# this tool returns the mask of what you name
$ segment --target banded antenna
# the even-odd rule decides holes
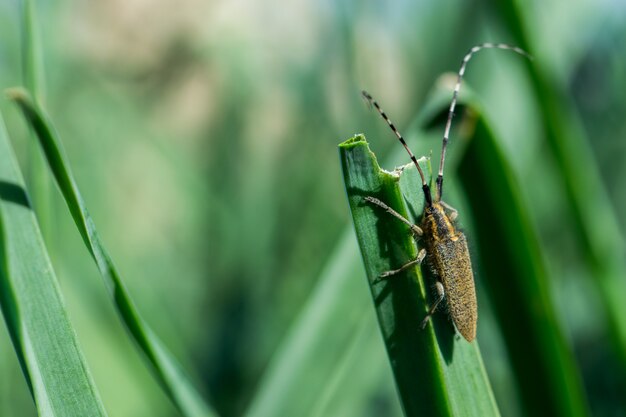
[[[501,43],[484,43],[479,45],[472,47],[464,57],[459,71],[457,77],[457,81],[455,86],[446,124],[444,132],[441,157],[439,167],[438,176],[436,180],[436,188],[437,192],[435,201],[440,201],[442,196],[443,173],[447,146],[449,139],[449,135],[460,88],[467,64],[474,54],[483,49],[499,49],[510,50],[531,59],[533,57],[519,47]],[[406,150],[417,168],[420,175],[427,205],[432,207],[432,199],[429,186],[426,181],[424,174],[415,157],[409,148],[403,137],[377,102],[367,91],[363,90],[362,95],[370,105],[373,105],[389,126]]]
[[[493,48],[498,49],[510,50],[526,57],[532,60],[532,56],[525,51],[518,47],[500,43],[485,43],[472,47],[464,57],[459,71],[457,77],[457,81],[454,90],[451,104],[449,110],[443,138],[441,157],[439,167],[438,176],[436,182],[436,191],[437,189],[436,201],[441,201],[442,195],[443,173],[447,146],[449,139],[449,135],[460,88],[467,64],[474,54],[483,49]]]
[[[424,174],[416,158],[409,148],[406,142],[400,133],[392,122],[386,114],[382,109],[378,103],[367,91],[363,90],[361,95],[367,100],[369,104],[374,106],[379,113],[387,123],[391,129],[395,134],[408,153],[411,159],[415,165],[418,171],[422,181],[422,187],[425,197],[426,203],[428,206],[432,206],[432,198],[429,185],[426,181]]]

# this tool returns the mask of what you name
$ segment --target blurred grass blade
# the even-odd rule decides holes
[[[19,106],[36,133],[51,170],[84,241],[99,269],[109,290],[119,314],[134,339],[152,366],[159,381],[174,403],[185,417],[215,416],[215,414],[204,401],[183,372],[178,363],[139,315],[118,273],[100,240],[95,227],[72,175],[68,164],[62,151],[61,145],[51,124],[26,91],[19,89],[11,89],[7,93]]]
[[[56,278],[43,243],[18,167],[1,118],[0,119],[0,305],[13,343],[37,407],[40,416],[77,417],[106,415],[67,316]]]
[[[312,411],[324,406],[325,393],[329,384],[343,365],[344,357],[359,336],[359,329],[363,326],[375,326],[375,315],[368,310],[369,298],[361,277],[362,273],[356,253],[357,249],[352,233],[346,233],[337,246],[320,277],[316,287],[272,359],[247,412],[246,417],[300,416],[310,415]],[[368,377],[356,372],[350,379],[350,384],[363,390],[365,385],[369,384]],[[385,350],[379,340],[368,341],[376,353],[382,354]],[[378,366],[366,361],[361,361],[361,369]],[[387,367],[388,381],[392,381]],[[358,402],[350,402],[353,409]],[[381,355],[370,359],[376,361]],[[346,392],[342,389],[341,396]]]
[[[403,414],[389,365],[374,317],[364,314],[350,345],[339,359],[337,367],[328,380],[320,397],[314,409],[310,413],[310,417],[340,416],[345,417],[377,417],[383,414],[387,417],[402,416]],[[384,410],[380,405],[376,408],[376,402],[388,401]],[[358,281],[362,284],[362,276],[358,276]],[[365,300],[370,303],[368,293]],[[350,234],[351,240],[355,238]]]
[[[42,103],[45,95],[45,83],[43,65],[43,59],[37,21],[37,17],[35,3],[36,0],[22,0],[22,62],[23,82],[27,89],[32,92],[37,103]]]
[[[567,82],[551,79],[547,70],[540,66],[541,60],[537,59],[527,64],[539,106],[547,141],[558,165],[568,200],[567,207],[573,212],[575,231],[579,237],[594,282],[604,302],[600,303],[608,320],[610,335],[620,359],[624,371],[626,371],[626,304],[623,299],[626,289],[626,241],[621,233],[617,216],[608,197],[596,163],[589,155],[593,154],[572,100],[562,87]],[[509,29],[512,33],[518,45],[531,52],[535,50],[532,46],[524,11],[525,3],[515,0],[495,0]]]
[[[461,182],[470,205],[477,234],[472,238],[478,243],[483,282],[488,290],[509,354],[528,415],[573,416],[586,416],[587,412],[584,392],[571,350],[568,346],[556,317],[555,308],[550,296],[549,283],[537,236],[521,200],[521,193],[508,164],[504,159],[491,130],[483,118],[479,116],[471,143],[467,147],[459,169]]]
[[[32,94],[35,101],[40,105],[44,102],[45,94],[45,85],[44,68],[37,15],[36,0],[22,0],[21,17],[22,40],[21,44],[22,74],[23,83]],[[29,128],[29,135],[34,139],[27,144],[28,154],[26,174],[26,180],[33,204],[37,214],[39,226],[47,242],[54,236],[54,222],[53,207],[51,203],[51,187],[46,174],[45,162],[35,143],[35,133]],[[55,247],[49,246],[52,251]]]
[[[420,323],[428,311],[426,297],[427,287],[418,266],[380,283],[378,276],[381,272],[393,269],[416,257],[417,251],[407,226],[363,200],[364,196],[373,196],[384,201],[405,217],[409,218],[403,195],[411,196],[410,209],[412,213],[421,213],[423,202],[420,184],[414,167],[405,169],[400,182],[400,175],[381,170],[364,137],[360,135],[340,144],[340,156],[348,198],[374,304],[404,410],[407,416],[495,416],[499,414],[476,342],[470,343],[455,335],[455,331],[445,314],[437,314],[424,331],[420,331]],[[430,172],[429,166],[424,164],[424,172]]]

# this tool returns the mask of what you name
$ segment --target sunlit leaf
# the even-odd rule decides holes
[[[174,358],[147,324],[140,316],[123,283],[120,276],[100,240],[94,224],[87,210],[64,155],[59,141],[49,121],[24,90],[14,89],[7,93],[19,106],[36,133],[50,168],[73,217],[74,221],[102,276],[123,322],[151,365],[160,382],[172,400],[185,416],[214,416],[213,412],[199,394]]]
[[[356,136],[340,145],[340,153],[349,202],[372,296],[403,407],[407,416],[429,415],[436,416],[490,416],[499,414],[481,359],[477,342],[469,343],[456,334],[451,322],[442,314],[435,316],[431,325],[421,332],[420,324],[427,312],[427,287],[418,266],[393,277],[382,281],[378,278],[381,272],[395,269],[417,256],[417,250],[407,226],[379,208],[365,202],[364,197],[373,196],[385,202],[406,218],[410,218],[408,211],[419,215],[423,204],[420,183],[416,178],[416,169],[409,167],[402,172],[402,182],[399,173],[390,173],[380,169],[363,136]],[[423,169],[430,172],[427,162],[422,159]],[[407,206],[404,196],[411,196]]]
[[[106,415],[78,344],[73,328],[69,321],[62,297],[31,206],[2,119],[0,121],[0,306],[24,373],[28,382],[40,416],[102,416]]]

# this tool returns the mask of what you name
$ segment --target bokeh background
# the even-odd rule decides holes
[[[365,132],[381,160],[398,145],[376,114],[367,110],[358,93],[364,87],[377,97],[399,127],[409,126],[441,73],[456,70],[467,48],[484,41],[512,41],[498,2],[447,0],[380,2],[294,0],[290,1],[108,0],[36,1],[45,73],[44,103],[61,136],[80,187],[104,241],[121,272],[143,316],[171,348],[222,416],[241,416],[263,384],[263,376],[310,299],[330,259],[360,256],[357,250],[337,253],[345,239],[354,239],[335,145],[356,133]],[[562,207],[564,194],[543,140],[538,111],[521,58],[489,50],[471,62],[466,78],[483,103],[519,179],[534,204],[532,214],[549,267],[558,280],[551,283],[562,323],[574,348],[594,415],[623,416],[620,399],[626,388],[608,341],[597,293],[592,287]],[[596,162],[623,234],[626,228],[626,3],[621,0],[525,1],[524,20],[533,42],[533,54],[572,98],[593,152],[580,168]],[[71,318],[108,412],[113,416],[176,416],[175,410],[153,379],[116,316],[98,274],[50,177],[36,178],[25,125],[17,110],[5,99],[0,106],[30,185],[35,184],[34,201]],[[379,334],[374,330],[358,334],[358,352],[371,352],[352,361],[373,370],[368,378],[334,386],[331,373],[322,415],[401,415]],[[481,299],[479,342],[503,415],[522,415],[503,346],[486,300]],[[0,416],[35,416],[35,410],[6,330],[0,330]],[[0,88],[22,84],[20,0],[0,1]],[[410,143],[417,154],[440,151],[436,134],[430,143]],[[368,295],[363,272],[356,262],[353,274]],[[330,345],[317,354],[335,356],[337,347]],[[362,313],[372,319],[374,309]]]

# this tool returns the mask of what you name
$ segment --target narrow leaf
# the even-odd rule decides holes
[[[473,240],[478,243],[480,264],[483,272],[481,276],[489,293],[509,354],[528,415],[587,416],[587,408],[579,374],[571,350],[564,337],[564,333],[557,320],[544,260],[541,255],[539,242],[528,215],[528,210],[522,203],[521,192],[509,166],[498,147],[497,142],[485,120],[479,116],[472,139],[465,152],[460,167],[460,180],[470,205],[471,213],[477,233]]]
[[[24,186],[24,182],[18,167],[1,118],[0,119],[0,304],[11,338],[30,388],[40,416],[77,417],[106,415],[78,344],[72,327],[69,321],[52,267]]]
[[[21,47],[22,69],[22,80],[27,89],[32,92],[35,101],[43,104],[45,97],[45,88],[44,65],[37,15],[36,0],[22,0],[21,27],[22,31]],[[39,226],[47,242],[53,237],[54,226],[53,215],[53,207],[51,203],[51,185],[47,178],[45,162],[35,143],[35,133],[29,128],[29,135],[34,139],[27,145],[28,159],[28,165],[25,173],[26,181],[38,219]]]
[[[477,342],[469,343],[457,335],[450,321],[442,314],[434,315],[433,324],[420,331],[420,324],[427,312],[427,287],[419,267],[415,267],[382,282],[378,277],[381,272],[395,269],[417,256],[417,250],[407,226],[380,209],[365,202],[364,197],[373,196],[385,202],[406,218],[418,217],[423,205],[420,183],[415,169],[410,167],[403,171],[401,182],[399,174],[381,170],[364,137],[360,135],[340,144],[340,155],[348,198],[374,304],[404,410],[407,416],[495,416],[499,414],[483,365]],[[426,173],[431,171],[423,158],[421,162]],[[415,216],[408,216],[409,209]]]
[[[626,289],[626,240],[621,232],[615,211],[602,181],[599,169],[593,158],[589,158],[593,153],[581,121],[569,94],[562,86],[567,83],[551,78],[546,68],[540,65],[541,60],[537,59],[526,64],[538,103],[548,145],[556,161],[567,198],[566,208],[570,209],[575,219],[574,229],[580,240],[581,247],[594,284],[598,289],[603,302],[599,304],[608,321],[610,335],[622,366],[622,372],[626,372],[626,304],[623,299]],[[529,33],[524,3],[517,0],[493,0],[513,35],[516,43],[530,51],[542,49],[532,47],[533,36]]]
[[[115,267],[100,240],[95,227],[76,184],[58,138],[51,124],[43,112],[32,100],[26,91],[19,89],[12,89],[7,93],[19,106],[36,133],[50,168],[68,206],[76,225],[102,276],[123,322],[151,365],[160,383],[184,416],[195,417],[215,415],[196,390],[172,355],[139,315]]]
[[[362,270],[356,255],[357,249],[352,233],[345,233],[323,271],[314,290],[273,358],[245,415],[249,417],[295,416],[310,415],[320,407],[324,407],[326,392],[334,379],[339,377],[345,358],[359,336],[359,329],[365,326],[375,327],[376,323],[373,312],[366,310],[369,306],[369,296],[362,279]],[[351,386],[363,388],[370,376],[357,372],[348,379]],[[369,341],[375,353],[385,353],[379,340]],[[361,368],[375,367],[379,365],[360,360]],[[392,381],[388,367],[383,380]],[[341,395],[345,395],[345,387],[341,388]]]

